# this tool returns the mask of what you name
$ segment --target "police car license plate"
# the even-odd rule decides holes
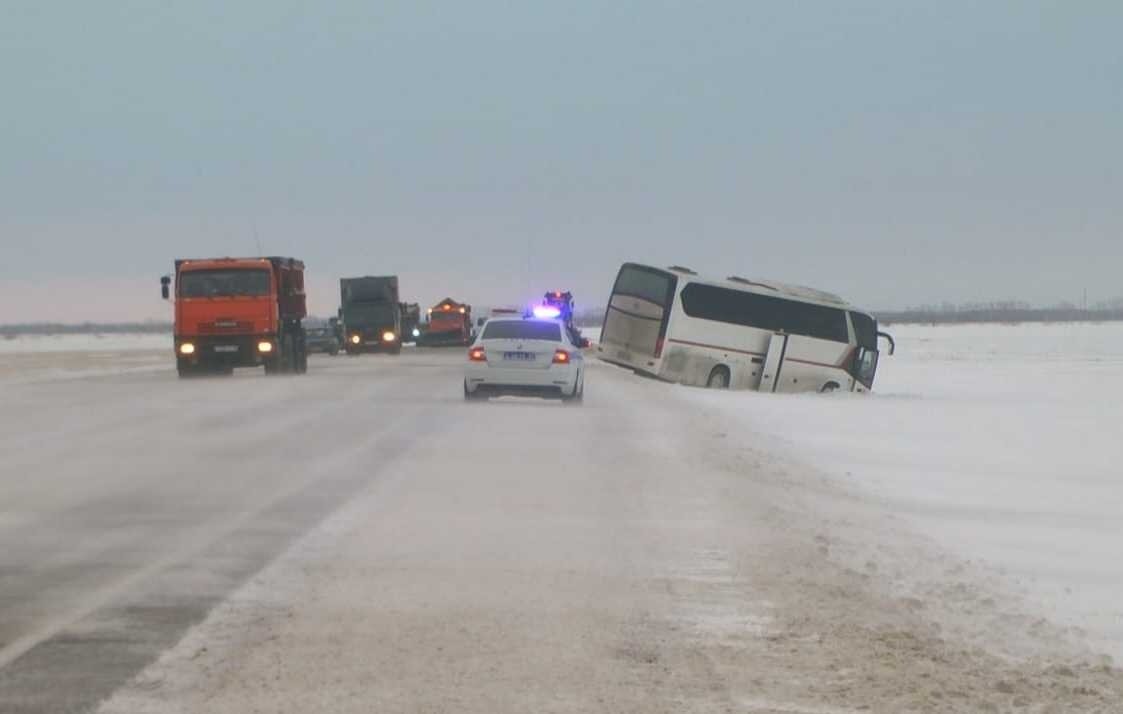
[[[504,360],[517,361],[534,361],[536,357],[534,353],[524,352],[504,352]]]
[[[215,352],[226,353],[230,353],[237,352],[239,349],[237,345],[217,345],[213,348]]]

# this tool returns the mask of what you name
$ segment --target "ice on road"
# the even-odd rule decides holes
[[[170,369],[5,385],[0,479],[0,711],[7,712],[503,712],[837,712],[1118,711],[1121,674],[1081,634],[1041,616],[990,571],[932,540],[861,485],[827,472],[779,437],[697,401],[697,392],[651,382],[606,365],[591,368],[584,408],[520,399],[465,405],[460,394],[461,351],[408,351],[400,357],[315,358],[306,377],[268,379],[250,372],[227,379],[177,381]],[[943,586],[990,613],[957,612],[899,589],[896,571],[904,561],[938,569]],[[962,625],[973,620],[986,625],[986,642],[967,635]],[[876,561],[857,563],[854,554],[875,550]]]

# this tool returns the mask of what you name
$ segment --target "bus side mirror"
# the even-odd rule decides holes
[[[171,280],[170,276],[165,275],[160,278],[161,286],[161,294],[163,299],[168,300],[170,297],[170,284]]]
[[[891,357],[895,352],[895,342],[891,335],[887,333],[879,331],[877,334],[878,337],[883,338],[887,340],[889,344],[889,351],[888,353]]]

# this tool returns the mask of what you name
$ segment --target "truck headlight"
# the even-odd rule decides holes
[[[179,348],[179,352],[184,355],[189,355],[194,354],[195,350],[194,344],[189,342],[183,342]]]
[[[350,341],[354,344],[358,345],[361,341],[361,339],[360,335],[356,334],[350,337]]]
[[[257,348],[259,352],[264,353],[270,353],[273,349],[273,344],[268,341],[262,341],[257,344]]]
[[[397,336],[393,331],[387,331],[382,334],[382,338],[384,342],[391,342],[395,341]]]

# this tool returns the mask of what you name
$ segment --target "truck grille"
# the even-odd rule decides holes
[[[237,334],[251,331],[254,324],[250,321],[222,320],[216,320],[211,322],[204,322],[198,323],[197,328],[198,334]]]

